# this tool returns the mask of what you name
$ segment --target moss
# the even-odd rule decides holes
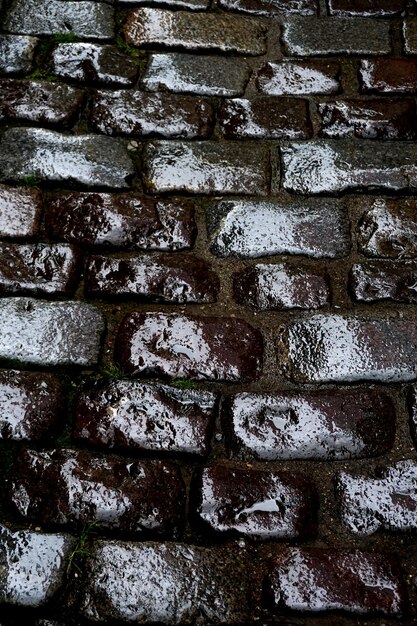
[[[116,379],[122,378],[124,375],[124,373],[120,367],[115,364],[110,362],[102,366],[100,370],[101,373],[105,376]]]
[[[26,78],[33,80],[42,80],[50,82],[54,82],[58,80],[57,76],[49,72],[44,70],[36,69]]]
[[[40,184],[41,180],[40,178],[35,175],[28,175],[24,177],[18,182],[19,187],[20,186],[31,187],[36,187]],[[13,367],[18,366],[20,369],[22,366],[22,361],[9,361],[10,368],[11,367]]]
[[[184,379],[175,379],[171,381],[171,385],[176,388],[181,389],[194,389],[196,388],[196,384],[192,381]]]
[[[53,35],[53,42],[58,43],[70,43],[79,41],[79,37],[73,33],[64,33],[62,34],[57,34]]]
[[[140,62],[147,61],[146,56],[147,57],[146,53],[136,48],[125,42],[121,36],[116,37],[116,44],[119,49],[120,50],[127,55],[135,58],[140,60]]]

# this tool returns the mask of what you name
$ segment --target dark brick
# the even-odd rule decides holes
[[[242,320],[231,318],[207,317],[195,317],[176,314],[148,313],[135,312],[126,316],[119,327],[115,345],[115,358],[125,371],[133,375],[154,374],[179,378],[188,378],[199,380],[249,381],[259,377],[262,365],[263,347],[262,334]]]
[[[18,189],[0,184],[0,237],[5,238],[32,238],[38,233],[42,211],[42,198],[39,189],[21,188]]]
[[[100,297],[107,296],[134,296],[146,301],[178,303],[207,303],[216,301],[219,288],[219,279],[206,262],[198,258],[184,255],[136,256],[131,255],[120,257],[92,256],[89,261],[86,269],[85,286],[87,295]]]
[[[173,198],[167,199],[152,198],[133,193],[127,194],[81,193],[73,192],[54,195],[49,199],[46,217],[47,230],[53,238],[89,246],[116,247],[130,249],[172,251],[192,248],[196,235],[196,225],[194,219],[194,205],[190,200]]]
[[[365,264],[355,264],[352,268],[349,275],[349,287],[353,297],[356,301],[373,302],[384,300],[388,300],[413,304],[417,304],[417,263],[413,262],[369,262]]]
[[[223,8],[245,13],[270,16],[271,15],[289,15],[293,14],[306,15],[315,15],[317,12],[317,1],[315,0],[262,0],[219,0],[219,5]]]
[[[235,274],[233,286],[234,296],[239,303],[248,305],[260,310],[281,310],[297,308],[306,309],[317,309],[330,304],[330,292],[328,276],[323,272],[311,270],[306,266],[294,265],[285,263],[283,264],[257,264]]]
[[[94,130],[111,135],[119,134],[137,137],[188,138],[207,138],[211,135],[214,124],[213,108],[208,100],[197,98],[167,94],[151,94],[139,91],[117,91],[115,92],[99,92],[95,97],[91,112],[90,121]]]
[[[58,379],[51,374],[32,372],[25,372],[13,370],[0,370],[0,439],[20,441],[18,440],[35,441],[42,440],[52,432],[58,425],[64,409],[64,394]]]
[[[14,35],[0,34],[0,72],[6,74],[17,74],[28,73],[32,68],[34,54],[38,39],[34,37],[23,35]]]
[[[154,460],[137,460],[122,458],[92,456],[89,452],[62,449],[47,451],[22,450],[14,466],[10,492],[11,500],[21,515],[40,524],[51,526],[65,524],[80,526],[95,522],[99,523],[101,527],[122,532],[165,534],[176,529],[182,517],[184,487],[179,469],[175,464]]]
[[[361,535],[370,535],[381,529],[400,531],[417,530],[417,497],[416,493],[417,477],[417,463],[413,460],[403,460],[383,470],[380,470],[375,478],[369,478],[363,475],[353,476],[345,472],[340,473],[336,482],[336,493],[340,502],[342,520],[344,524],[351,532]]]
[[[414,55],[417,54],[417,19],[412,19],[404,20],[403,25],[404,50],[406,54]]]
[[[197,471],[194,484],[195,496],[194,508],[199,519],[215,532],[237,533],[255,540],[304,539],[312,536],[315,532],[317,505],[317,498],[314,485],[301,474],[245,469],[223,465],[215,465]]]
[[[406,589],[397,557],[385,553],[339,550],[328,548],[303,548],[291,547],[278,551],[270,563],[268,575],[266,579],[266,592],[268,603],[276,612],[285,609],[302,612],[317,612],[341,610],[351,613],[369,615],[380,614],[401,616],[405,608],[406,600]]]
[[[225,100],[220,107],[219,114],[220,128],[226,139],[254,138],[267,139],[278,139],[282,138],[297,139],[308,138],[313,133],[309,116],[309,104],[307,100],[283,98],[260,97],[252,100],[245,99]]]
[[[395,430],[395,409],[392,401],[386,394],[360,389],[352,391],[283,393],[271,395],[244,393],[229,397],[223,405],[223,424],[229,456],[244,460],[258,459],[265,461],[276,461],[292,459],[337,460],[378,456],[390,450],[394,444]]]
[[[417,257],[417,201],[412,198],[398,199],[377,198],[379,199],[362,199],[359,205],[364,211],[357,227],[358,246],[361,252],[368,256],[375,257],[384,257],[400,259]]]
[[[404,0],[328,0],[329,15],[342,16],[379,17],[400,15],[404,12],[405,6]]]
[[[360,88],[362,93],[417,93],[417,59],[401,58],[389,58],[391,59],[361,60],[359,72]]]
[[[321,117],[321,136],[332,138],[341,138],[354,137],[368,139],[415,139],[417,134],[417,119],[415,102],[410,99],[380,99],[370,100],[346,99],[333,102],[327,102],[319,105],[318,110]]]
[[[82,393],[77,402],[74,437],[78,440],[102,447],[192,454],[204,457],[208,453],[216,403],[216,394],[196,390],[180,389],[158,384],[147,384],[136,381],[116,380],[95,385],[93,389]]]
[[[262,66],[257,74],[256,81],[257,88],[261,93],[269,95],[292,95],[290,96],[313,94],[332,94],[340,92],[340,63],[333,61],[329,62],[312,60],[310,61],[290,61],[285,59],[279,62],[269,62]]]

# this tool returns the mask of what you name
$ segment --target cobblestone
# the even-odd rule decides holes
[[[42,210],[41,193],[36,189],[23,188],[18,189],[0,184],[0,236],[4,238],[32,238],[38,233]]]
[[[412,198],[397,200],[385,198],[378,198],[360,202],[364,210],[358,225],[357,232],[359,248],[365,255],[372,257],[381,257],[398,259],[413,258],[417,256],[417,236],[416,203]]]
[[[417,91],[417,59],[397,58],[391,58],[382,60],[363,60],[360,65],[359,74],[361,89],[362,93],[408,93],[415,94]]]
[[[403,22],[403,29],[404,49],[406,54],[412,55],[417,54],[417,19],[408,19]]]
[[[404,0],[373,0],[356,0],[352,1],[344,0],[328,0],[329,11],[330,15],[343,16],[381,17],[389,16],[389,17],[403,14],[405,8],[405,4]]]
[[[416,283],[417,279],[417,264],[414,262],[402,262],[398,263],[384,262],[369,262],[365,264],[357,264],[353,266],[350,272],[350,290],[355,300],[366,302],[374,302],[382,300],[388,300],[413,304],[417,303]]]
[[[269,15],[279,15],[279,16],[291,14],[308,15],[316,14],[317,10],[317,5],[316,0],[292,0],[288,2],[284,0],[219,0],[219,6],[232,10],[250,14],[271,16]]]
[[[34,37],[22,35],[14,35],[0,34],[0,72],[7,74],[21,74],[29,72],[32,67],[34,54],[38,39]]]
[[[284,60],[281,62],[269,62],[262,66],[257,74],[257,87],[260,92],[269,95],[297,95],[320,94],[332,94],[340,92],[340,63],[333,61],[329,62],[319,61],[294,61]]]

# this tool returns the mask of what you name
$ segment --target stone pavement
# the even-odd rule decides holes
[[[407,0],[0,0],[0,626],[71,626],[140,624],[370,626],[417,624],[417,2]]]

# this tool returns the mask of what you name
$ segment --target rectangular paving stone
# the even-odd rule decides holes
[[[82,393],[77,400],[75,422],[73,435],[76,440],[100,447],[188,454],[206,457],[210,448],[210,440],[217,403],[216,394],[192,389],[181,389],[159,384],[148,384],[130,380],[110,380]]]
[[[417,54],[417,19],[407,19],[403,21],[403,28],[402,32],[404,43],[404,52],[407,54],[413,55]]]
[[[195,380],[250,381],[258,378],[262,369],[263,341],[261,333],[244,321],[236,318],[204,317],[197,317],[178,314],[150,313],[134,312],[125,316],[118,329],[115,344],[115,359],[125,372],[134,375],[153,374],[178,378],[187,378]]]
[[[250,14],[271,16],[276,15],[290,15],[294,14],[303,15],[315,15],[317,12],[317,4],[316,0],[238,0],[219,0],[219,5],[226,9]]]
[[[21,297],[0,299],[0,358],[44,366],[69,365],[93,365],[97,363],[100,349],[100,341],[104,328],[104,320],[102,314],[93,306],[80,302],[52,302]]]
[[[186,93],[210,96],[238,96],[243,94],[250,77],[251,71],[245,59],[214,56],[172,53],[170,54],[151,54],[142,82],[145,89],[152,91],[168,91],[176,93]]]
[[[183,8],[189,10],[204,10],[208,8],[210,3],[209,0],[135,0],[134,4],[137,5],[147,4],[148,5],[160,5],[165,6],[169,8]],[[117,0],[117,3],[122,7],[126,5],[132,5],[132,0]]]
[[[115,188],[124,188],[129,187],[128,179],[134,176],[134,167],[126,148],[119,140],[108,137],[89,135],[67,136],[54,131],[34,128],[10,128],[3,134],[0,144],[0,181],[24,181],[29,177],[51,182],[73,182],[92,187],[97,186]]]
[[[292,61],[284,59],[279,62],[268,62],[259,69],[256,76],[256,85],[259,91],[264,94],[277,96],[286,95],[331,94],[337,93],[341,90],[340,77],[341,71],[340,64],[335,61]]]
[[[7,74],[18,74],[29,73],[32,67],[35,50],[38,43],[38,39],[31,36],[22,35],[0,34],[0,73]]]
[[[145,137],[180,138],[209,138],[212,133],[214,125],[214,114],[212,106],[207,99],[161,93],[153,94],[141,91],[128,91],[100,91],[95,94],[90,115],[90,124],[94,130],[110,135],[123,135],[140,138]]]
[[[194,205],[191,200],[183,198],[174,198],[166,199],[146,197],[138,193],[124,194],[117,194],[68,192],[64,194],[55,194],[49,197],[47,203],[46,226],[48,232],[53,238],[89,246],[101,246],[107,248],[115,248],[172,251],[188,249],[193,246],[196,235],[196,225],[194,217]]]
[[[40,191],[35,188],[15,188],[0,184],[0,237],[5,238],[32,238],[38,234],[42,211],[42,197]]]
[[[405,8],[405,4],[404,0],[328,0],[328,6],[329,14],[335,16],[348,16],[371,17],[397,16],[403,14]]]
[[[389,144],[382,142],[362,141],[359,149],[356,144],[340,140],[330,140],[328,141],[310,141],[306,143],[295,143],[283,145],[280,149],[281,154],[282,184],[285,190],[302,194],[335,193],[351,190],[366,190],[383,189],[391,191],[405,190],[410,191],[417,188],[417,156],[413,142],[399,142]]]
[[[390,24],[389,20],[370,20],[358,18],[305,18],[290,17],[286,19],[283,25],[282,37],[286,54],[290,56],[349,55],[369,54],[382,55],[391,53]]]
[[[389,58],[391,59],[362,60],[360,63],[359,73],[360,89],[362,93],[404,93],[417,94],[417,59],[405,58]]]
[[[354,300],[368,303],[388,300],[393,302],[417,304],[417,293],[416,289],[417,279],[417,263],[409,261],[399,262],[388,262],[375,261],[353,265],[349,274],[349,289]]]
[[[295,320],[280,330],[281,334],[278,344],[278,357],[279,363],[291,379],[298,382],[333,382],[346,383],[360,381],[398,382],[414,380],[417,376],[417,330],[415,319],[409,315],[396,316],[364,315],[355,315],[321,314],[302,320]]]
[[[124,33],[127,43],[140,47],[153,47],[158,46],[196,51],[208,51],[231,52],[246,55],[263,55],[266,50],[266,43],[265,39],[266,29],[263,22],[254,18],[214,13],[194,13],[178,11],[172,12],[160,9],[146,8],[139,8],[129,12],[124,28]]]
[[[147,191],[152,193],[177,192],[184,192],[200,194],[248,194],[267,195],[269,188],[270,172],[268,148],[261,145],[244,144],[237,142],[220,143],[216,142],[175,142],[161,141],[146,144],[143,155],[143,180]]]
[[[396,428],[395,407],[390,397],[383,393],[362,389],[348,390],[270,394],[240,393],[226,399],[222,406],[222,420],[229,457],[244,460],[279,461],[296,459],[339,460],[380,456],[393,448]]]
[[[233,256],[254,258],[279,254],[290,254],[303,255],[315,258],[338,257],[348,254],[350,247],[349,227],[346,207],[338,200],[311,199],[287,201],[248,201],[242,200],[222,201],[210,207],[207,216],[209,237],[211,242],[211,251],[218,256],[224,257]]]

